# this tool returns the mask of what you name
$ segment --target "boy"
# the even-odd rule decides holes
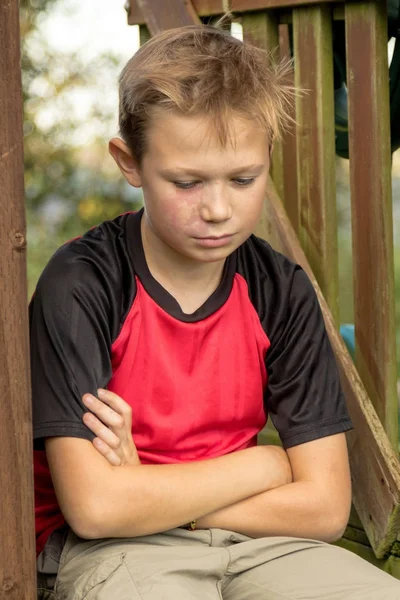
[[[60,599],[195,599],[400,598],[400,583],[353,555],[326,543],[341,537],[350,509],[350,478],[344,432],[351,428],[340,387],[335,363],[313,289],[302,270],[251,234],[261,214],[273,143],[284,121],[289,93],[284,83],[285,69],[271,69],[263,52],[210,27],[189,27],[165,32],[149,41],[128,63],[120,77],[120,138],[110,141],[110,151],[130,185],[143,188],[144,210],[104,223],[58,251],[44,271],[30,308],[36,479],[36,512],[39,575],[58,572],[54,591]],[[256,440],[269,413],[282,437],[284,449],[257,446]],[[61,558],[53,553],[55,546],[63,547]]]

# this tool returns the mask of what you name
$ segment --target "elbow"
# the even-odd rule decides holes
[[[321,532],[318,538],[321,541],[328,543],[332,543],[338,541],[344,534],[348,521],[349,515],[349,511],[339,510],[335,508],[330,511],[325,512],[323,520],[321,524]]]
[[[76,535],[82,539],[89,540],[98,539],[106,537],[105,530],[105,523],[107,522],[102,513],[101,508],[98,504],[85,502],[85,504],[78,507],[75,507],[64,515],[68,524]]]

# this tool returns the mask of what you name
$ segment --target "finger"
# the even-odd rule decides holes
[[[120,458],[108,445],[104,443],[104,441],[99,438],[94,438],[93,445],[98,452],[103,455],[112,466],[120,466],[122,462]]]
[[[86,426],[99,438],[106,444],[115,450],[119,448],[121,444],[120,438],[114,433],[97,418],[94,414],[90,413],[85,413],[82,419]]]
[[[98,392],[98,397],[115,411],[119,414],[123,416],[128,427],[130,428],[132,423],[132,410],[130,405],[126,402],[119,396],[109,390],[100,388],[96,391]]]
[[[124,422],[124,418],[110,407],[90,394],[86,394],[82,399],[86,407],[100,419],[103,423],[109,427],[115,428],[116,430],[123,429],[125,424]]]

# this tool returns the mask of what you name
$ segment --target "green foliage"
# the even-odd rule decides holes
[[[22,74],[24,102],[24,115],[25,181],[28,230],[28,278],[29,294],[33,292],[37,280],[46,263],[57,248],[68,240],[83,233],[94,225],[128,210],[136,210],[141,203],[141,194],[127,185],[108,154],[106,136],[112,122],[117,119],[109,104],[100,100],[98,92],[99,76],[107,83],[107,77],[112,80],[113,92],[116,92],[119,59],[111,54],[104,54],[87,65],[79,55],[65,55],[50,48],[40,31],[40,24],[49,11],[55,8],[59,0],[21,0]],[[71,116],[76,110],[76,96],[89,93],[94,94],[98,102],[89,106],[89,113],[79,120]]]

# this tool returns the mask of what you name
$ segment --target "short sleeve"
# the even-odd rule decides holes
[[[285,313],[275,339],[271,340],[271,346],[267,354],[266,362],[268,375],[268,386],[266,392],[266,406],[269,414],[280,435],[284,447],[286,448],[351,429],[352,425],[348,415],[340,383],[338,370],[315,292],[309,279],[300,267],[296,267],[294,271]]]
[[[93,433],[81,422],[85,409],[80,397],[85,393],[96,393],[97,387],[106,387],[111,375],[111,347],[113,334],[118,322],[117,290],[108,269],[100,265],[98,259],[85,253],[81,254],[69,247],[59,250],[44,270],[29,308],[33,422],[33,430],[36,450],[43,448],[43,438],[54,436],[64,436],[93,439]]]

